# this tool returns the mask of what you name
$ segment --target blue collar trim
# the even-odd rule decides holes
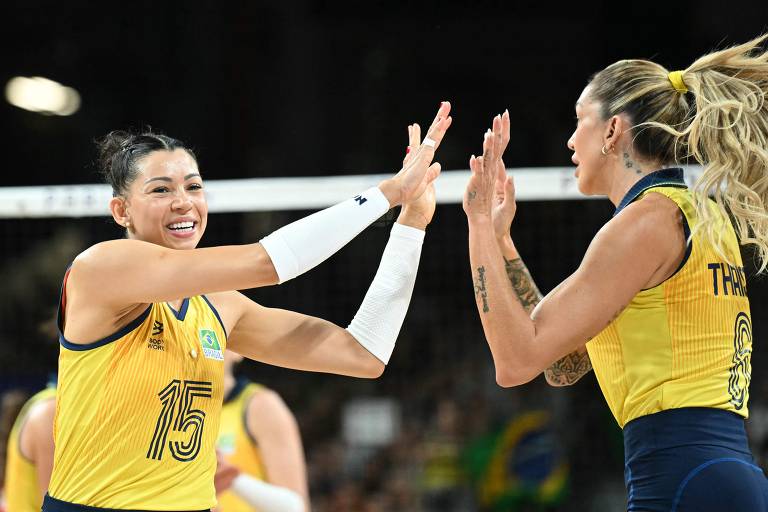
[[[683,168],[666,168],[651,173],[645,176],[633,185],[618,205],[613,215],[615,216],[636,199],[644,192],[651,188],[662,186],[667,186],[687,188],[684,178]]]

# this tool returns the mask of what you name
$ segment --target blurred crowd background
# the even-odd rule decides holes
[[[533,2],[367,3],[309,1],[206,3],[202,2],[56,3],[31,0],[7,5],[0,20],[0,79],[4,84],[14,76],[45,76],[79,90],[81,109],[69,116],[43,115],[0,104],[0,141],[3,158],[2,186],[96,183],[94,139],[113,129],[152,127],[188,142],[197,152],[204,179],[385,173],[398,170],[407,141],[406,126],[416,120],[426,126],[441,100],[452,100],[454,123],[438,156],[445,169],[464,169],[470,153],[480,151],[481,135],[492,116],[508,107],[513,116],[512,141],[505,160],[508,167],[569,166],[570,153],[564,145],[573,128],[573,105],[590,74],[620,58],[652,58],[672,69],[682,68],[710,49],[741,42],[768,30],[768,8],[764,2],[683,2],[653,8],[648,4],[580,3],[559,10]],[[307,454],[313,511],[620,511],[625,503],[622,434],[604,403],[592,372],[570,388],[550,388],[541,377],[521,388],[499,388],[474,304],[467,252],[466,220],[459,204],[440,205],[427,236],[412,304],[391,362],[382,378],[373,381],[299,372],[245,361],[238,372],[277,391],[297,416]],[[6,405],[43,387],[56,370],[58,347],[53,320],[63,271],[75,255],[91,244],[123,234],[105,218],[0,219],[0,386]],[[607,200],[521,202],[512,234],[538,286],[545,294],[576,269],[589,241],[614,210]],[[247,292],[263,305],[292,309],[348,325],[376,269],[393,218],[388,215],[323,265],[286,285]],[[750,252],[746,252],[754,332],[749,430],[753,451],[764,468],[768,454],[768,382],[763,341],[768,330],[768,282],[755,274]],[[212,214],[203,244],[250,243],[309,211]]]

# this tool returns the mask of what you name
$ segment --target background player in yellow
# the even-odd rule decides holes
[[[232,367],[243,359],[240,355],[227,350],[225,354],[224,373],[225,398],[221,418],[217,449],[226,462],[235,466],[240,472],[228,490],[218,495],[217,511],[224,512],[301,512],[309,509],[309,502],[305,459],[298,425],[294,416],[277,393],[261,385],[253,383],[243,377],[235,378]]]
[[[364,377],[380,376],[392,351],[412,293],[424,232],[436,208],[432,183],[441,168],[431,160],[450,123],[450,104],[443,103],[425,138],[397,175],[353,198],[275,231],[256,244],[195,249],[206,227],[207,208],[201,175],[191,151],[175,139],[157,134],[112,133],[101,142],[101,166],[115,193],[109,205],[115,222],[127,228],[128,238],[96,244],[75,259],[63,283],[59,321],[61,343],[54,469],[44,511],[84,510],[88,507],[128,510],[203,510],[215,506],[214,475],[216,464],[215,446],[223,397],[223,353],[227,348],[256,360],[291,368]],[[288,311],[262,307],[234,290],[282,283],[319,264],[395,205],[404,204],[383,254],[380,266],[353,322],[346,330],[324,320]]]
[[[595,236],[579,268],[531,310],[537,295],[508,233],[514,212],[514,187],[504,171],[501,157],[510,137],[509,113],[495,117],[483,143],[483,157],[469,159],[472,172],[463,201],[469,224],[469,249],[478,310],[495,363],[497,382],[504,387],[526,383],[544,371],[551,384],[570,384],[593,367],[606,400],[624,433],[628,510],[660,511],[768,510],[768,483],[750,453],[744,428],[751,374],[751,321],[738,239],[725,211],[733,214],[740,241],[756,245],[763,270],[768,262],[768,224],[766,175],[768,165],[768,54],[759,47],[766,37],[702,57],[682,72],[672,72],[646,59],[617,61],[592,77],[576,103],[577,128],[568,142],[582,194],[607,195],[617,208],[613,218]],[[688,191],[680,168],[669,168],[689,154],[706,168],[693,193]],[[706,197],[714,192],[716,203]]]
[[[7,443],[5,466],[5,482],[4,486],[6,507],[7,512],[35,512],[40,510],[44,496],[47,490],[53,464],[54,447],[53,442],[53,421],[56,405],[55,398],[56,392],[55,387],[50,386],[29,398],[24,405],[16,418]]]

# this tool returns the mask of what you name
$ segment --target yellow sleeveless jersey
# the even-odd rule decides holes
[[[751,371],[752,331],[745,276],[736,235],[730,221],[722,216],[711,201],[710,206],[718,219],[718,230],[723,234],[725,259],[695,230],[684,260],[676,273],[658,286],[640,292],[611,324],[586,345],[599,384],[613,414],[621,426],[638,417],[669,409],[688,407],[704,407],[728,410],[747,418]],[[688,226],[695,227],[697,218],[690,193],[685,187],[681,169],[665,169],[644,177],[629,192],[617,209],[617,213],[629,203],[650,193],[661,193],[676,203],[683,213]]]
[[[258,445],[248,431],[246,422],[248,406],[254,394],[264,389],[261,385],[250,383],[244,380],[240,380],[225,399],[222,411],[217,447],[227,461],[236,467],[242,472],[261,480],[266,480],[266,471],[262,463]],[[244,501],[231,491],[226,491],[218,497],[219,503],[217,509],[221,512],[254,512],[254,508]]]
[[[138,318],[112,336],[87,345],[75,345],[60,337],[58,404],[55,426],[55,460],[49,495],[61,501],[101,508],[157,511],[210,509],[216,504],[213,480],[216,467],[215,445],[223,396],[223,353],[226,347],[226,333],[217,312],[204,295],[183,300],[178,312],[166,303],[151,304]]]
[[[20,446],[22,429],[30,412],[34,406],[49,400],[54,400],[56,396],[56,388],[47,388],[34,395],[25,403],[14,424],[8,440],[4,488],[5,492],[6,508],[8,512],[38,512],[42,505],[42,495],[39,488],[36,469],[34,463],[25,457],[21,452]]]

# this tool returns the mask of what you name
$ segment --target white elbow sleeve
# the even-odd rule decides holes
[[[382,362],[387,364],[394,349],[396,339],[402,326],[410,301],[416,278],[425,232],[418,229],[398,224],[394,224],[377,272],[357,313],[347,329],[357,341]]]
[[[269,255],[281,283],[289,280],[313,268],[339,250],[372,223],[386,213],[390,209],[389,202],[378,187],[371,187],[358,196],[308,216],[285,226],[264,237],[260,242]]]
[[[243,473],[242,473],[234,479],[231,490],[250,505],[262,512],[305,512],[305,504],[303,499],[300,494],[290,489],[270,484]]]

